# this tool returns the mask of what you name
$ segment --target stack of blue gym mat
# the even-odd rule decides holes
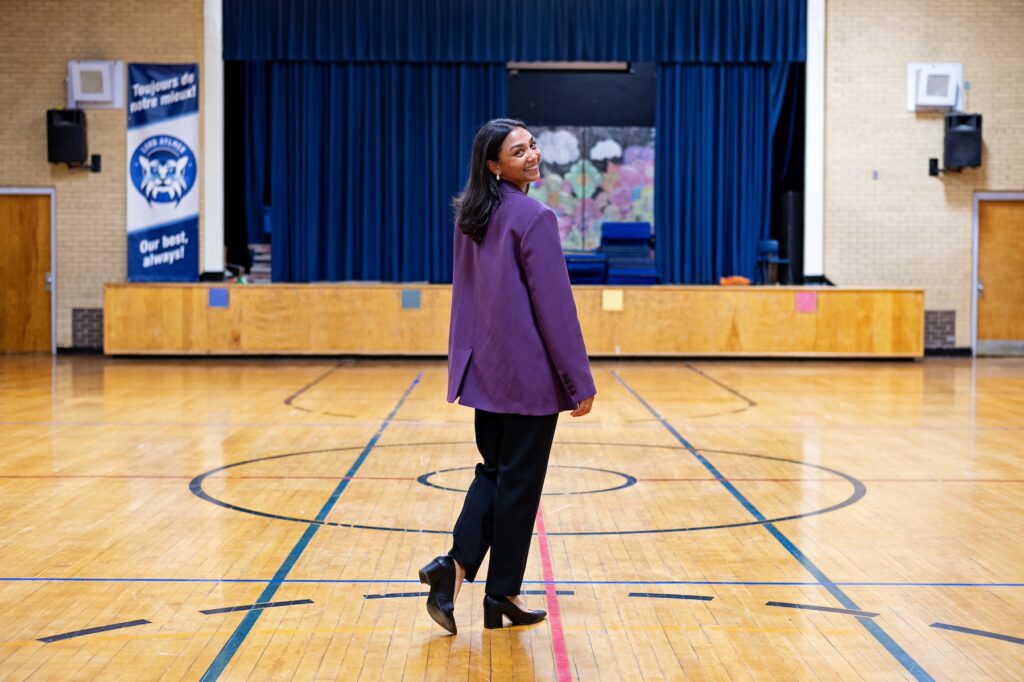
[[[587,252],[579,252],[567,251],[564,255],[571,284],[603,284],[606,280],[606,257],[603,253]]]
[[[652,230],[649,222],[604,222],[602,226],[602,234],[600,252],[607,257],[607,284],[639,284],[652,285],[657,283],[657,276],[654,258],[651,253],[650,242]]]

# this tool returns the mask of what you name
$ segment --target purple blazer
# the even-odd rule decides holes
[[[449,343],[448,401],[493,412],[529,415],[548,415],[575,408],[579,401],[595,395],[596,391],[560,244],[556,217],[552,210],[505,181],[500,182],[502,200],[492,214],[486,234],[479,245],[455,228],[453,288]]]

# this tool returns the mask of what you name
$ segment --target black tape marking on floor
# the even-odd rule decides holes
[[[363,594],[364,599],[382,599],[412,597],[427,597],[430,592],[397,592],[393,593],[369,594]],[[544,595],[547,593],[543,590],[525,590],[520,593],[523,595]],[[557,596],[574,596],[575,592],[571,590],[556,590]]]
[[[834,613],[872,618],[879,616],[879,613],[851,609],[800,604],[789,603],[783,602],[769,601],[764,605],[768,606],[806,610]]]
[[[253,604],[202,610],[199,612],[206,615],[262,609],[314,603],[311,599],[296,600],[258,603]]]
[[[711,596],[664,593],[631,592],[627,595],[630,597],[663,599],[678,599],[685,600],[708,601],[714,600]]]
[[[942,623],[933,623],[930,627],[985,637],[996,639],[1022,645],[1024,645],[1024,638],[1007,635],[958,626]]]
[[[79,630],[36,639],[38,642],[49,643],[64,640],[81,636],[147,624],[151,622],[143,619],[136,620],[112,624]]]

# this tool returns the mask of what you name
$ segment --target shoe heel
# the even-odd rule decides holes
[[[501,629],[503,626],[503,616],[500,610],[496,608],[487,608],[485,605],[484,614],[484,629]]]
[[[419,570],[418,575],[421,583],[427,585],[431,585],[431,576],[437,574],[441,567],[437,559],[435,559]]]

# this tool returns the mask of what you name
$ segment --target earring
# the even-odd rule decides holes
[[[495,173],[496,181],[500,182],[501,178],[500,173]]]

